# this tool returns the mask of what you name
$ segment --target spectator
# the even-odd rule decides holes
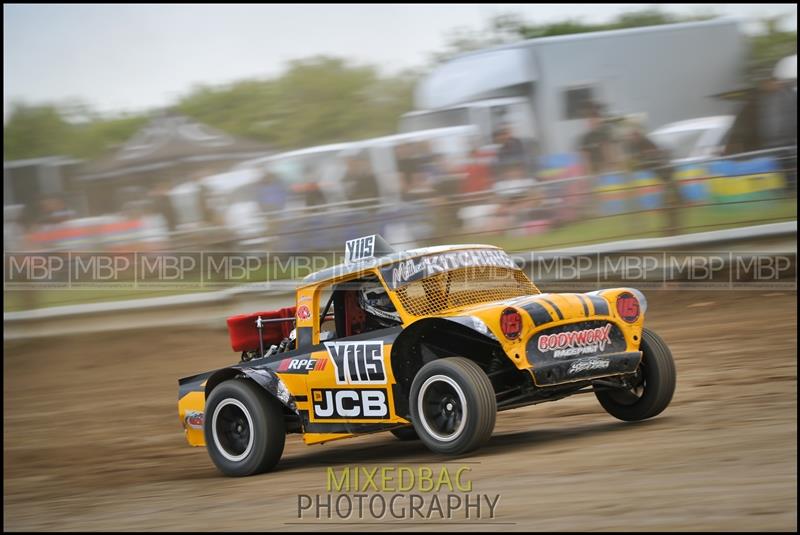
[[[379,197],[379,192],[377,182],[368,162],[364,157],[353,157],[348,161],[347,168],[347,172],[344,181],[345,189],[347,193],[348,199],[353,200],[370,199]]]
[[[628,163],[628,168],[632,171],[652,171],[660,180],[664,186],[665,198],[664,206],[667,220],[664,231],[665,235],[675,235],[681,232],[679,213],[681,202],[679,187],[674,179],[668,151],[660,148],[652,140],[648,138],[640,124],[634,120],[629,119],[623,145]]]
[[[433,160],[430,148],[425,141],[402,144],[397,149],[397,162],[402,200],[417,200],[427,195],[429,178],[428,174]]]
[[[496,178],[505,179],[520,178],[524,177],[526,161],[524,145],[518,138],[514,137],[512,130],[509,125],[503,125],[496,133],[494,137],[498,147],[496,165]]]
[[[435,219],[437,228],[454,230],[459,228],[460,222],[458,216],[458,204],[453,201],[453,196],[458,193],[459,183],[462,182],[463,176],[459,171],[445,156],[440,154],[435,156],[427,168],[434,200]]]
[[[476,147],[471,150],[469,158],[465,168],[466,177],[463,183],[462,189],[462,193],[471,193],[488,190],[491,186],[490,161],[485,151],[480,148]]]
[[[623,146],[629,169],[634,171],[641,170],[652,170],[661,176],[666,176],[664,173],[664,168],[669,166],[669,156],[667,151],[657,146],[645,133],[641,125],[637,121],[630,119],[628,122]]]
[[[162,249],[169,241],[168,226],[163,214],[156,210],[153,203],[145,201],[142,205],[142,212],[141,216],[143,227],[142,245],[145,249],[154,250]]]
[[[739,112],[731,128],[723,155],[728,155],[771,148],[771,155],[778,159],[785,176],[787,194],[796,195],[797,109],[796,83],[775,78],[773,72],[764,76],[756,88],[748,93],[744,106]]]
[[[325,205],[327,200],[320,184],[320,179],[317,175],[316,170],[313,165],[307,164],[303,166],[303,182],[300,186],[300,188],[295,190],[302,193],[304,201],[306,207],[313,207]]]
[[[221,224],[217,213],[214,209],[214,191],[201,181],[198,181],[198,194],[201,213],[201,217],[204,223],[210,225],[217,225]]]
[[[283,182],[271,171],[267,170],[263,176],[258,186],[257,197],[261,210],[265,212],[277,212],[283,210],[287,202],[288,194]]]
[[[75,217],[75,212],[68,208],[63,198],[55,196],[43,198],[40,202],[40,223],[43,225],[52,225],[62,223]]]
[[[773,74],[762,83],[759,105],[758,130],[762,148],[768,149],[782,149],[774,154],[779,160],[786,179],[786,192],[790,195],[796,195],[797,163],[797,99],[796,86],[784,80],[777,79]]]
[[[413,156],[414,149],[412,143],[404,143],[397,146],[395,151],[398,173],[399,190],[403,199],[407,201],[407,196],[413,182],[413,177],[416,172],[416,162]]]
[[[760,148],[769,149],[797,145],[797,98],[796,91],[787,83],[771,76],[761,82],[759,89],[758,133],[760,140]]]
[[[449,161],[445,155],[437,154],[433,158],[430,164],[426,167],[427,175],[429,178],[429,186],[433,189],[435,194],[445,197],[449,197],[458,193],[458,186],[461,181],[463,176],[455,166]]]
[[[793,83],[774,78],[773,73],[763,75],[756,87],[746,93],[743,106],[738,113],[728,136],[724,155],[781,147],[796,146],[796,136],[797,130],[796,119],[797,113],[796,109],[797,101],[796,90]]]
[[[588,132],[580,139],[579,148],[585,168],[589,174],[595,175],[612,170],[615,159],[615,144],[612,130],[603,117],[601,105],[594,103],[589,103],[585,111],[588,123]]]
[[[172,232],[176,230],[177,226],[177,222],[176,215],[169,193],[171,189],[171,185],[169,181],[162,181],[152,190],[150,195],[156,211],[162,215],[169,231]]]

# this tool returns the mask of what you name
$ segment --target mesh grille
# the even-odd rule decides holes
[[[540,293],[538,289],[521,270],[498,267],[466,267],[442,273],[417,281],[397,290],[396,293],[403,307],[408,314],[415,316],[427,316],[466,306]]]

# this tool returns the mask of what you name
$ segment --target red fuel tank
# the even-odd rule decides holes
[[[273,321],[263,324],[262,333],[265,349],[274,344],[278,344],[289,335],[294,326],[293,320],[295,316],[296,307],[286,307],[278,310],[259,312],[232,316],[227,319],[227,323],[232,349],[237,352],[248,351],[257,351],[259,347],[258,330],[256,326],[256,322],[259,316],[264,320],[286,319],[286,321]]]

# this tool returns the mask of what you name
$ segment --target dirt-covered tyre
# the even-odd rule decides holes
[[[419,437],[413,426],[399,428],[393,429],[392,428],[391,432],[398,440],[403,441],[410,441],[419,440]]]
[[[472,361],[461,357],[452,357],[429,362],[418,372],[413,381],[410,396],[410,406],[414,428],[424,444],[434,452],[446,454],[462,454],[478,448],[489,439],[494,428],[497,410],[495,394],[490,380],[480,367]]]
[[[643,354],[641,363],[631,382],[633,387],[628,390],[613,390],[597,391],[596,396],[604,409],[611,415],[623,421],[637,421],[651,418],[661,413],[670,404],[676,385],[676,372],[673,357],[666,343],[653,331],[644,328],[640,348]]]
[[[213,462],[222,473],[229,476],[246,476],[268,471],[276,465],[282,454],[285,442],[285,427],[283,413],[278,401],[272,398],[262,389],[251,381],[234,379],[222,382],[212,390],[206,402],[204,429],[207,450]]]

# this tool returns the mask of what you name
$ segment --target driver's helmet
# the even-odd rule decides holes
[[[359,291],[358,298],[360,307],[371,317],[382,325],[389,326],[401,323],[401,319],[384,288],[380,285],[372,284],[364,284]]]

